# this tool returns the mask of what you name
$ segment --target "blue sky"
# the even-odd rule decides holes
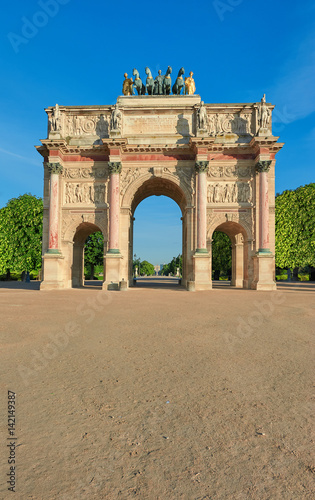
[[[308,0],[298,2],[291,0],[286,2],[243,0],[217,0],[190,2],[183,0],[179,2],[133,3],[122,0],[116,3],[99,0],[84,2],[73,0],[16,1],[3,3],[1,28],[0,133],[0,208],[9,200],[26,192],[41,196],[43,187],[43,173],[41,159],[34,147],[46,134],[47,125],[44,107],[58,103],[64,105],[114,104],[121,91],[124,71],[130,74],[135,66],[143,76],[145,66],[149,66],[154,75],[160,67],[164,72],[169,64],[176,73],[181,66],[194,73],[197,91],[205,102],[257,102],[266,92],[267,101],[276,104],[273,133],[287,144],[277,156],[276,173],[276,192],[294,188],[314,181],[314,161],[313,146],[315,138],[314,114],[315,108],[315,31],[314,26],[315,2]],[[168,261],[181,251],[180,212],[174,201],[153,197],[139,204],[136,213],[136,226],[135,251],[140,257],[157,263]],[[162,214],[157,227],[153,227],[149,212]],[[163,248],[158,248],[155,238],[160,226]]]

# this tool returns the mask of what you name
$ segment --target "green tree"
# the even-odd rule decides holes
[[[171,272],[170,269],[170,264],[164,264],[160,272],[161,275],[163,276],[167,276]]]
[[[220,272],[226,275],[230,272],[232,266],[231,247],[231,241],[229,237],[225,233],[218,231],[214,231],[213,235],[212,248],[212,268],[216,275],[216,276],[220,276]]]
[[[285,191],[276,197],[276,215],[275,219],[276,233],[276,267],[283,268],[296,269],[299,267],[315,267],[315,182],[301,187],[293,191]]]
[[[140,274],[150,276],[155,274],[154,265],[145,260],[141,262],[140,267]]]
[[[162,269],[161,270],[161,275],[166,276],[170,274],[171,273],[175,275],[176,275],[177,271],[177,267],[178,268],[180,269],[180,273],[182,276],[182,255],[179,254],[177,257],[173,257],[172,261],[170,263],[166,264],[164,264]]]
[[[43,212],[43,204],[42,199],[30,194],[25,194],[15,198],[11,199],[4,208],[0,209],[0,273],[6,273],[9,279],[11,271],[19,272],[35,270],[41,268],[42,238]]]
[[[89,235],[85,243],[84,254],[84,262],[85,266],[89,269],[90,273],[90,279],[94,279],[94,267],[97,265],[103,265],[104,246],[104,242],[103,235],[101,231],[96,232]]]

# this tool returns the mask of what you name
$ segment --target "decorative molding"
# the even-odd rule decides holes
[[[253,220],[252,215],[250,210],[242,211],[235,211],[233,212],[223,211],[219,213],[216,213],[212,211],[208,211],[207,218],[207,238],[210,239],[213,233],[220,224],[229,223],[233,222],[239,224],[245,231],[247,235],[247,240],[253,239]]]
[[[217,178],[227,177],[228,178],[234,177],[239,178],[252,178],[252,168],[249,166],[241,166],[237,165],[229,166],[212,166],[211,163],[208,172],[208,177]]]
[[[50,163],[46,162],[44,165],[47,167],[50,174],[62,174],[63,170],[63,166],[59,163]]]
[[[272,163],[272,160],[263,160],[258,162],[255,167],[256,168],[256,172],[260,173],[263,172],[269,172],[271,163]]]
[[[84,178],[82,179],[96,178],[98,179],[107,177],[108,176],[108,172],[107,168],[103,167],[97,168],[93,167],[91,168],[65,168],[63,172],[63,177],[66,178],[73,179],[77,179]]]
[[[73,238],[80,224],[85,223],[91,223],[97,226],[102,232],[105,240],[107,240],[108,227],[107,216],[107,210],[103,211],[98,210],[91,213],[85,213],[83,212],[79,213],[67,212],[63,213],[62,222],[61,235],[61,239],[65,241],[73,241]]]
[[[253,122],[252,115],[252,111],[245,113],[234,114],[230,113],[222,113],[208,114],[208,129],[209,135],[213,137],[223,135],[227,133],[232,133],[238,135],[254,135],[254,131],[252,129]]]
[[[122,170],[122,166],[121,162],[108,162],[108,167],[110,175],[111,174],[120,174]]]
[[[142,173],[146,173],[148,171],[147,169],[135,168],[130,168],[126,169],[123,169],[122,172],[120,180],[120,194],[123,196],[127,189],[129,185],[139,177]]]
[[[206,173],[208,171],[209,165],[209,161],[196,161],[195,166],[195,171],[198,173]]]

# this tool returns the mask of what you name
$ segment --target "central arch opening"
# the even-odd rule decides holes
[[[154,177],[143,183],[136,192],[131,203],[132,213],[132,220],[130,240],[131,244],[129,264],[129,275],[135,285],[143,287],[172,287],[180,285],[186,277],[187,272],[186,268],[187,254],[185,242],[186,210],[186,198],[182,189],[175,183],[167,179]]]

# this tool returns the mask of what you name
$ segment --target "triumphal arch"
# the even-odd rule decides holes
[[[272,104],[266,102],[265,96],[257,103],[204,104],[200,96],[194,93],[194,83],[183,95],[173,85],[173,94],[165,89],[171,74],[168,68],[169,74],[156,76],[157,92],[143,84],[139,86],[139,73],[134,82],[125,75],[124,94],[118,97],[115,105],[85,106],[56,106],[47,108],[48,122],[48,136],[37,149],[44,159],[43,280],[40,287],[48,289],[79,287],[84,283],[84,244],[88,235],[99,230],[104,235],[104,278],[103,289],[119,288],[120,283],[132,287],[133,225],[135,209],[142,200],[152,195],[164,195],[173,199],[180,207],[182,214],[183,285],[190,290],[207,290],[212,288],[211,251],[212,234],[216,230],[225,232],[232,241],[232,286],[266,291],[275,289],[274,233],[275,219],[275,155],[283,145],[272,134]],[[191,72],[186,82],[194,81]]]

